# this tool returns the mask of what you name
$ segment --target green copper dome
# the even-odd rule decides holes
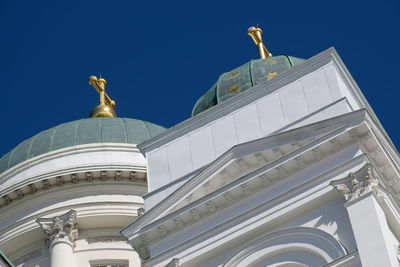
[[[0,174],[8,169],[26,160],[45,153],[63,148],[84,144],[97,143],[121,143],[138,144],[159,134],[166,130],[165,128],[152,123],[140,120],[125,118],[88,118],[61,124],[57,126],[41,132],[34,136],[24,141],[0,159]]]
[[[248,89],[274,77],[300,63],[304,62],[305,60],[285,55],[278,56],[272,57],[265,59],[251,60],[251,61],[229,72],[222,74],[214,85],[198,100],[193,109],[192,116],[194,116],[201,112],[226,100]]]

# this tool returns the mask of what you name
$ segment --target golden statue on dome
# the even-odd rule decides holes
[[[113,108],[115,107],[115,102],[106,94],[105,90],[106,80],[102,78],[98,79],[97,78],[96,76],[90,76],[89,80],[89,84],[93,85],[98,92],[100,96],[100,104],[93,109],[90,113],[89,117],[116,117],[116,114]]]
[[[250,27],[248,30],[248,36],[249,34],[257,46],[260,59],[264,59],[267,58],[272,57],[272,54],[269,52],[265,46],[262,41],[262,32],[261,27],[260,29],[258,24],[256,27]]]

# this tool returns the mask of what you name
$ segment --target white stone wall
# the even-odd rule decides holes
[[[150,208],[163,198],[161,191],[164,191],[178,179],[210,163],[233,146],[276,133],[333,117],[362,108],[351,89],[344,81],[334,62],[330,62],[282,87],[272,91],[265,90],[264,94],[252,103],[239,107],[231,113],[215,119],[201,127],[195,128],[172,141],[155,147],[145,153],[149,163],[148,168],[149,178],[149,192],[157,192],[147,198],[146,209]]]

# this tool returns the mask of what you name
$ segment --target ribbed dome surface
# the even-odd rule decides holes
[[[140,120],[125,118],[88,118],[61,124],[57,126],[41,132],[34,136],[24,141],[0,159],[0,173],[26,160],[45,153],[63,148],[84,144],[95,143],[125,143],[138,144],[159,134],[166,130],[165,128],[152,123]]]
[[[198,100],[193,109],[192,116],[194,116],[201,112],[226,100],[248,89],[274,77],[300,63],[304,62],[305,60],[285,55],[282,55],[264,59],[253,60],[229,72],[222,74],[214,85]]]

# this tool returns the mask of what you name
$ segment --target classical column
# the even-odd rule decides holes
[[[379,187],[379,181],[371,164],[367,164],[356,172],[351,174],[346,178],[331,182],[331,184],[343,194],[346,200],[345,206],[347,209],[363,267],[375,267],[377,266],[398,267],[398,263],[395,249],[390,237],[391,233],[384,213],[378,201],[379,197],[385,194]]]
[[[74,267],[74,257],[73,253],[76,240],[78,236],[78,230],[76,220],[76,211],[70,209],[70,211],[60,216],[57,216],[53,218],[39,218],[35,221],[40,225],[47,236],[47,246],[48,244],[51,260],[51,267]]]

